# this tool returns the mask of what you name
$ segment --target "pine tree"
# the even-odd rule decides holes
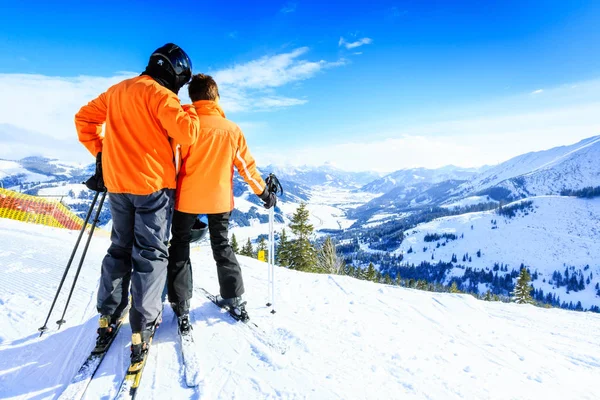
[[[376,271],[372,262],[371,262],[368,267],[366,271],[365,279],[371,281],[375,282],[376,280],[377,275]]]
[[[235,254],[239,253],[239,246],[235,234],[233,234],[231,240],[231,245],[232,249]]]
[[[355,267],[351,265],[347,266],[346,275],[350,276],[355,277]]]
[[[318,262],[317,264],[319,272],[330,274],[342,274],[343,272],[345,263],[337,254],[336,248],[330,236],[328,236],[319,250],[318,257]]]
[[[363,280],[367,280],[367,269],[359,267],[357,267],[355,277],[358,279]]]
[[[457,285],[456,281],[453,281],[451,286],[449,290],[451,294],[452,293],[460,293],[460,292]]]
[[[296,237],[296,239],[290,242],[288,257],[290,268],[307,272],[313,272],[317,270],[317,254],[316,250],[310,241],[310,238],[314,230],[313,225],[309,224],[309,213],[305,203],[301,203],[296,212],[292,217],[290,228]]]
[[[288,240],[285,228],[283,228],[279,238],[279,243],[275,251],[275,257],[277,265],[284,267],[289,267],[290,263],[289,262],[289,246],[290,242]]]
[[[532,303],[533,301],[531,294],[532,288],[529,284],[532,278],[526,268],[521,268],[521,270],[513,294],[513,301],[519,304]]]
[[[386,284],[390,285],[393,284],[393,281],[389,274],[386,273],[383,278],[383,282]]]
[[[265,260],[268,260],[268,251],[266,239],[265,239],[263,235],[259,241],[257,249],[257,259],[258,257],[258,252],[263,251],[264,251],[265,256]]]
[[[484,300],[487,301],[492,301],[492,297],[491,292],[492,291],[488,290],[485,295]]]
[[[252,244],[250,238],[248,238],[247,242],[243,247],[240,254],[246,256],[250,257],[254,257],[254,252]]]
[[[395,285],[400,286],[402,286],[402,282],[400,273],[398,271],[395,279]]]

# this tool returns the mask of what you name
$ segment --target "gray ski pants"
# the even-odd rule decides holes
[[[174,203],[174,189],[163,189],[149,195],[138,195],[109,193],[109,201],[112,218],[111,244],[103,261],[97,301],[98,312],[103,315],[110,315],[117,319],[127,306],[129,287],[131,282],[132,306],[130,310],[130,323],[133,332],[140,332],[151,327],[162,311],[162,302],[161,297],[166,281],[168,258],[168,250],[167,246]]]

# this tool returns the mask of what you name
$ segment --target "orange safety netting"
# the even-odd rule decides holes
[[[20,193],[0,188],[0,218],[6,218],[49,226],[74,230],[79,230],[82,228],[84,221],[59,202]]]

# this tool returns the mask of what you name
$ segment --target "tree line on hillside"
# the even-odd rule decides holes
[[[507,265],[495,263],[491,269],[478,269],[456,264],[457,256],[450,262],[439,261],[435,263],[422,262],[418,265],[410,264],[402,264],[403,259],[402,255],[391,255],[385,252],[377,253],[368,253],[360,250],[359,240],[355,238],[337,246],[331,237],[327,236],[324,241],[315,244],[311,239],[314,228],[309,222],[309,213],[305,204],[301,204],[292,217],[289,228],[294,238],[289,238],[284,228],[279,234],[275,249],[275,260],[277,265],[300,271],[344,275],[359,279],[385,284],[438,292],[467,293],[483,300],[528,303],[546,307],[559,307],[572,310],[583,310],[581,302],[575,304],[563,302],[556,294],[544,293],[542,289],[535,289],[529,284],[539,279],[538,271],[531,272],[523,263],[518,270],[509,270]],[[549,284],[557,287],[568,286],[569,290],[581,290],[582,282],[590,284],[593,277],[591,271],[584,282],[582,271],[576,271],[572,267],[566,269],[564,273],[556,270]],[[260,237],[256,250],[249,238],[241,250],[234,235],[232,239],[233,250],[241,254],[256,258],[258,251],[267,251],[267,244],[264,235]],[[462,276],[453,276],[448,280],[449,272],[456,273],[456,268],[464,270]],[[344,257],[343,249],[354,252],[351,257]],[[592,306],[589,311],[600,312],[599,306]],[[440,234],[439,239],[454,240]],[[488,289],[483,292],[479,292],[482,284]],[[472,258],[466,253],[462,258]],[[600,288],[596,284],[599,297]]]
[[[561,191],[561,196],[573,196],[581,198],[594,198],[600,196],[600,186],[594,187],[590,186],[579,190],[567,189]]]

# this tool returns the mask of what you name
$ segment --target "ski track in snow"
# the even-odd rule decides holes
[[[138,394],[140,399],[547,399],[597,399],[597,380],[600,375],[600,315],[479,301],[468,295],[430,293],[361,281],[342,276],[313,275],[276,268],[276,315],[271,315],[265,305],[267,294],[267,264],[241,257],[249,312],[252,319],[274,339],[284,341],[289,348],[284,356],[272,350],[251,331],[238,323],[197,292],[192,300],[191,313],[203,383],[194,389],[186,386],[176,320],[171,309],[165,305],[162,324],[157,330]],[[97,322],[95,299],[100,263],[109,243],[105,234],[94,238],[62,330],[56,330],[55,322],[61,314],[70,279],[49,322],[50,331],[40,338],[36,329],[41,326],[76,238],[76,233],[0,219],[0,339],[0,399],[56,399],[93,347]],[[130,327],[125,323],[89,387],[85,399],[111,399],[116,395],[129,361]],[[216,270],[210,249],[205,243],[192,251],[195,284],[217,294]]]

